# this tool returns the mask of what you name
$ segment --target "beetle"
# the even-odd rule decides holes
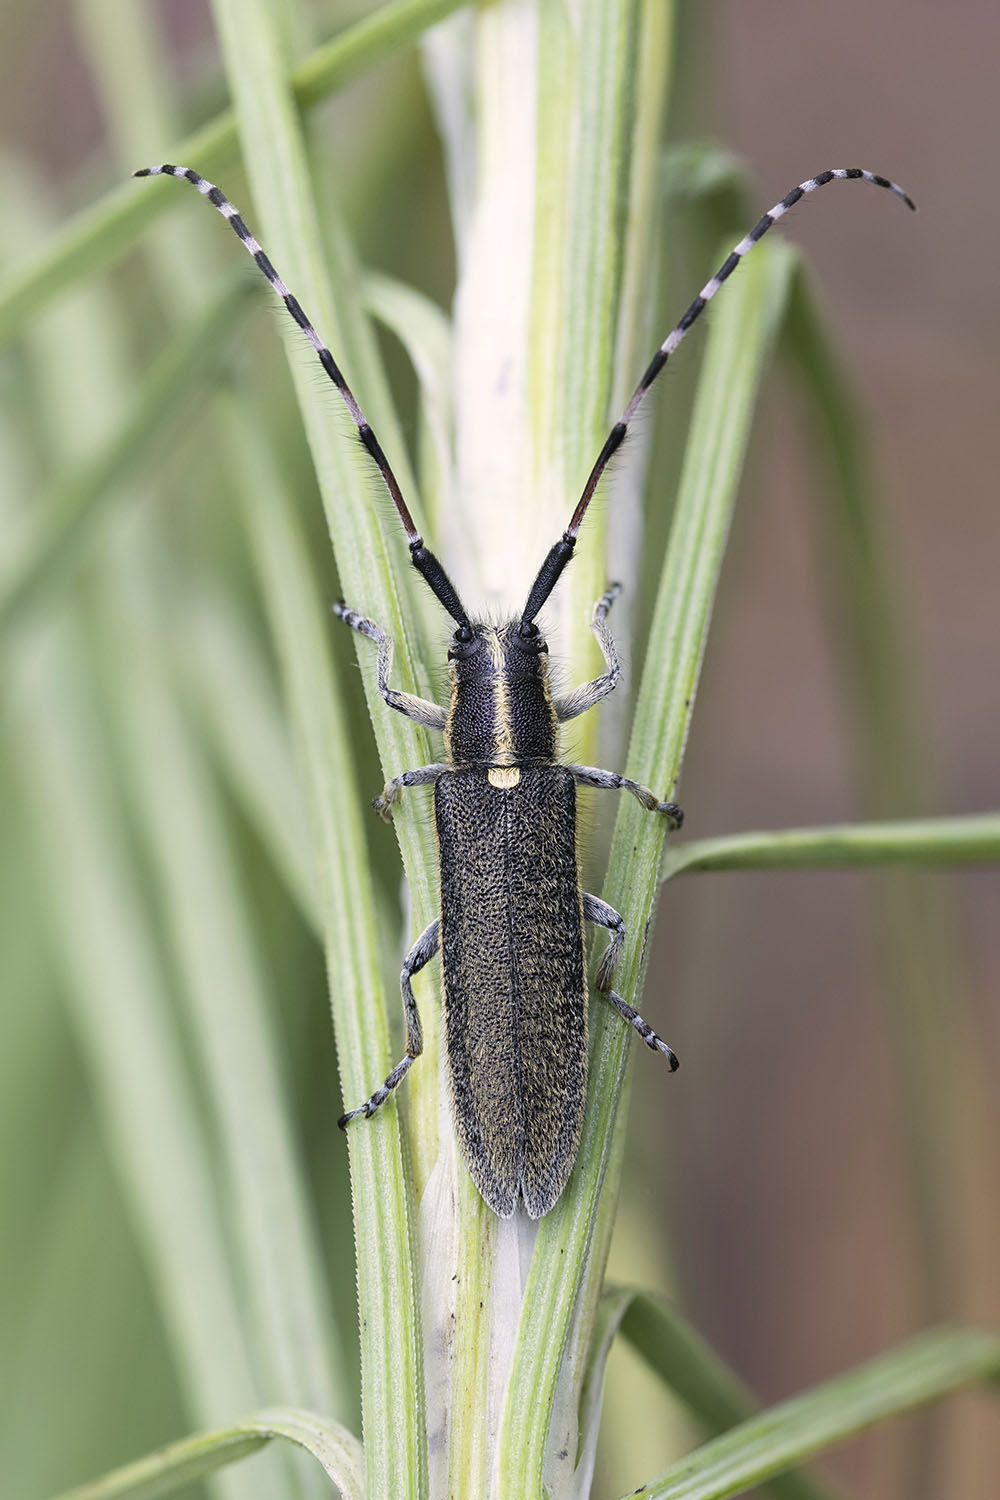
[[[376,623],[339,602],[333,613],[376,645],[378,690],[388,707],[444,736],[445,760],[404,771],[387,783],[373,805],[387,821],[404,788],[432,784],[439,860],[439,914],[419,936],[404,960],[400,981],[407,1034],[405,1055],[364,1103],[341,1116],[340,1125],[372,1115],[389,1097],[422,1051],[421,1025],[411,980],[441,949],[446,1051],[455,1126],[470,1174],[486,1203],[500,1217],[511,1217],[521,1205],[532,1220],[550,1212],[567,1183],[577,1154],[586,1093],[587,1017],[584,922],[603,928],[611,935],[596,972],[597,990],[674,1070],[679,1064],[674,1052],[612,986],[626,936],[624,919],[611,905],[581,889],[576,842],[576,785],[627,791],[675,830],[683,822],[680,807],[617,772],[559,761],[559,726],[599,704],[617,685],[620,667],[606,616],[621,586],[612,584],[594,606],[592,624],[607,671],[557,698],[549,686],[548,646],[536,620],[573,555],[582,522],[602,475],[650,386],[722,284],[759,240],[802,197],[836,179],[863,179],[916,206],[898,184],[860,168],[828,170],[797,185],[756,222],[698,294],[653,357],[597,456],[567,528],[546,554],[519,614],[499,624],[470,617],[444,567],[420,536],[386,457],[332,355],[230,200],[193,169],[164,163],[136,172],[188,180],[225,217],[306,337],[346,405],[361,442],[382,475],[405,532],[412,564],[456,625],[448,650],[450,697],[448,708],[391,687],[393,641]]]

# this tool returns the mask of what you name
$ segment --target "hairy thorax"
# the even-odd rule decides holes
[[[517,785],[516,769],[527,764],[551,763],[556,757],[558,746],[558,726],[549,688],[547,647],[540,633],[525,637],[515,621],[500,626],[476,624],[469,641],[453,647],[449,654],[451,690],[445,737],[448,759],[452,766],[483,766],[489,768],[490,781],[499,788]]]

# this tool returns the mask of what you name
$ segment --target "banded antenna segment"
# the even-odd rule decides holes
[[[376,464],[402,523],[410,549],[411,560],[450,615],[462,626],[468,626],[468,618],[454,586],[436,557],[424,544],[403,497],[400,486],[379,442],[331,353],[297,299],[278,274],[266,253],[249,229],[235,205],[217,187],[191,168],[165,163],[136,170],[132,175],[136,177],[163,175],[187,181],[220,212],[283,302],[287,310],[314,350],[324,370],[341,395],[364,447]]]
[[[916,205],[904,189],[889,179],[861,168],[827,170],[797,185],[757,221],[753,227],[734,248],[712,278],[708,281],[661,345],[643,375],[619,421],[612,428],[591,471],[564,537],[565,543],[573,543],[600,479],[612,456],[622,442],[634,415],[649,388],[705,308],[740,262],[778,220],[803,197],[834,180],[862,180],[889,191],[915,211]]]

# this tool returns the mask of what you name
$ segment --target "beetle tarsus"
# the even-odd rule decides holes
[[[660,1052],[667,1060],[672,1073],[679,1067],[679,1059],[671,1047],[657,1035],[640,1014],[635,1010],[613,989],[602,992],[605,998],[610,1001],[624,1018],[637,1032],[650,1049]]]
[[[684,819],[684,813],[678,804],[670,801],[660,801],[654,810],[668,819],[672,831],[677,831],[682,827]]]
[[[398,792],[387,794],[388,788],[372,799],[372,807],[382,820],[387,823],[392,823],[392,805],[398,798]]]

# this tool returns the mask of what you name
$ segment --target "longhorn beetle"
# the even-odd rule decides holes
[[[683,818],[679,807],[618,773],[558,761],[559,725],[590,709],[616,688],[620,667],[605,617],[621,587],[612,584],[595,605],[591,624],[608,669],[600,677],[553,699],[548,680],[548,648],[535,620],[572,556],[590,500],[646,392],[699,315],[746,254],[800,198],[835,179],[863,179],[916,206],[897,184],[860,168],[828,170],[799,184],[758,220],[699,293],[657,351],[591,469],[568,526],[543,560],[520,614],[498,625],[470,618],[444,568],[418,533],[395,476],[334,358],[232,203],[191,168],[166,164],[139,170],[136,177],[163,174],[189,181],[225,217],[305,335],[337,390],[387,487],[407,537],[412,563],[456,625],[448,652],[451,688],[448,708],[390,687],[393,641],[377,624],[338,602],[334,614],[377,645],[378,690],[389,707],[444,736],[446,760],[403,772],[388,782],[373,804],[386,821],[405,786],[432,785],[439,856],[439,912],[405,957],[401,979],[407,1053],[366,1102],[341,1117],[341,1127],[359,1115],[369,1117],[385,1102],[423,1048],[412,978],[442,949],[446,1046],[455,1125],[470,1173],[487,1204],[501,1217],[511,1217],[521,1201],[531,1219],[545,1215],[559,1198],[573,1167],[581,1131],[587,1072],[587,1001],[583,925],[587,920],[611,933],[596,974],[598,990],[674,1071],[679,1063],[673,1051],[611,986],[627,933],[622,915],[580,886],[576,845],[576,785],[626,790],[677,830]]]

